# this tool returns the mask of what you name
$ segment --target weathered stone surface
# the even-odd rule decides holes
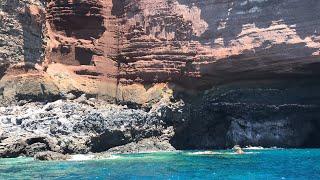
[[[43,3],[36,1],[18,1],[3,1],[1,8],[1,18],[10,20],[2,22],[1,35],[3,40],[2,63],[13,64],[20,62],[38,63],[37,71],[26,72],[14,70],[5,74],[10,77],[19,81],[21,74],[28,77],[34,75],[49,77],[43,85],[54,83],[60,92],[66,93],[75,91],[98,95],[112,101],[116,100],[143,104],[149,101],[147,92],[148,88],[156,83],[173,83],[189,89],[207,89],[214,85],[232,81],[259,79],[268,79],[288,77],[306,77],[318,75],[318,67],[320,42],[319,37],[319,2],[314,0],[301,1],[247,0],[215,0],[211,1],[159,0],[154,1],[142,0],[123,0],[117,1],[109,0],[61,1],[53,0]],[[12,91],[12,87],[5,86],[14,80],[5,79],[0,82],[5,91]],[[6,30],[11,31],[17,31],[14,35]],[[4,26],[4,22],[13,24]],[[27,37],[23,42],[21,36]],[[31,36],[36,39],[31,41]]]
[[[7,121],[4,126],[1,122],[2,129],[0,149],[0,157],[16,157],[24,155],[28,156],[32,156],[36,154],[37,152],[48,151],[55,151],[59,150],[59,148],[56,143],[54,139],[45,136],[49,136],[46,134],[41,134],[44,136],[38,135],[35,134],[37,133],[24,132],[24,133],[16,131],[18,127],[13,127],[9,125],[11,122]],[[14,131],[18,134],[14,134],[6,133],[6,129],[9,131]]]
[[[39,152],[49,151],[66,154],[85,154],[91,152],[102,152],[117,146],[124,145],[133,142],[138,142],[148,138],[159,138],[159,145],[162,141],[168,141],[173,134],[173,128],[168,127],[159,115],[157,109],[147,112],[140,110],[130,109],[124,106],[120,106],[108,104],[102,101],[97,101],[96,103],[89,105],[83,102],[58,100],[54,102],[45,104],[41,103],[28,103],[22,106],[0,107],[0,157],[16,157],[21,155],[32,156]],[[146,150],[155,148],[149,145]]]
[[[116,154],[120,153],[124,154],[129,153],[144,153],[151,152],[168,151],[172,151],[177,150],[168,142],[170,141],[164,141],[160,139],[156,138],[151,138],[147,139],[144,139],[138,142],[133,142],[122,146],[118,146],[110,149],[106,152]]]
[[[124,20],[122,24],[124,36],[124,42],[120,53],[125,62],[120,64],[120,76],[125,82],[132,81],[148,83],[167,81],[178,83],[189,88],[208,86],[226,81],[275,77],[280,78],[285,75],[304,75],[317,73],[309,65],[316,65],[319,60],[319,20],[317,16],[320,3],[314,0],[304,1],[294,1],[286,0],[282,1],[266,0],[253,1],[241,0],[231,0],[195,1],[175,0],[171,1],[163,0],[154,1],[142,0],[124,1],[125,10],[121,16]]]
[[[45,28],[45,7],[40,1],[36,0],[4,0],[0,2],[0,12],[1,16],[0,27],[0,64],[13,64],[21,62],[37,63],[41,62],[44,58],[44,50],[46,39],[43,35]]]
[[[171,141],[174,147],[178,149],[191,149],[230,148],[234,145],[248,146],[249,145],[269,147],[320,147],[318,139],[320,135],[318,131],[320,120],[319,90],[319,86],[316,79],[294,79],[290,80],[271,81],[252,81],[229,84],[224,86],[219,86],[198,95],[192,95],[181,92],[180,96],[186,104],[180,111],[184,113],[170,112],[166,113],[174,116],[168,117],[179,121],[174,121],[175,134]]]
[[[38,160],[45,161],[50,161],[54,160],[52,161],[61,160],[66,160],[70,158],[70,156],[66,155],[64,155],[60,153],[49,151],[43,151],[45,152],[40,152],[36,154],[35,154],[34,158]]]

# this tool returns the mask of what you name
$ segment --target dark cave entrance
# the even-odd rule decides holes
[[[92,58],[94,54],[90,49],[88,49],[80,47],[75,47],[75,58],[80,64],[81,65],[92,65]]]
[[[299,79],[295,78],[291,80],[287,79],[266,82],[254,81],[253,83],[245,82],[239,84],[223,86],[211,91],[197,95],[187,95],[183,92],[177,93],[176,97],[183,99],[186,104],[183,110],[183,116],[180,114],[171,114],[169,119],[174,119],[173,125],[175,129],[175,135],[170,141],[173,146],[180,150],[205,149],[220,149],[231,148],[235,145],[248,146],[278,147],[289,148],[320,148],[320,86],[318,82],[318,78],[306,78]]]
[[[106,29],[105,29],[103,21],[103,17],[95,16],[81,16],[72,15],[68,16],[62,16],[59,18],[59,22],[58,20],[54,20],[53,22],[54,26],[58,32],[59,31],[64,32],[66,36],[70,37],[74,37],[78,39],[82,39],[91,40],[92,38],[97,39],[104,33]]]

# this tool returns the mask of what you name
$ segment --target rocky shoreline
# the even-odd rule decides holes
[[[152,109],[148,112],[137,109],[131,109],[126,106],[116,105],[111,104],[92,98],[87,98],[85,94],[75,99],[59,100],[47,103],[41,102],[33,102],[18,106],[0,107],[0,157],[36,156],[39,159],[65,159],[68,154],[82,154],[106,152],[109,153],[125,153],[151,151],[164,151],[176,149],[170,145],[169,141],[173,135],[173,128],[166,125],[161,116],[161,106],[156,109]]]
[[[320,88],[316,79],[259,81],[244,82],[218,86],[211,89],[197,93],[187,93],[176,89],[173,94],[164,96],[157,102],[148,107],[136,106],[126,102],[115,104],[84,94],[77,96],[71,93],[65,95],[61,99],[50,102],[29,101],[23,100],[14,105],[0,107],[0,157],[12,157],[25,156],[48,160],[67,159],[69,155],[82,154],[106,155],[122,153],[132,153],[179,150],[195,150],[222,149],[231,148],[235,145],[246,146],[281,147],[292,148],[319,147],[320,143],[316,140],[320,135],[318,128],[320,124],[320,108],[318,92]]]
[[[78,1],[0,0],[0,157],[34,156],[40,159],[63,159],[72,154],[106,153],[131,153],[149,151],[207,149],[223,149],[230,148],[237,144],[241,146],[247,145],[269,147],[320,147],[320,87],[319,83],[320,55],[320,1],[312,0],[281,1],[269,0],[201,0],[197,1],[177,0],[84,0]]]

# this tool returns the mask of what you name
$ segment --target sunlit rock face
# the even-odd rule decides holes
[[[126,81],[130,80],[147,82],[166,81],[171,81],[195,88],[233,80],[244,79],[262,78],[271,76],[305,74],[315,73],[308,66],[318,64],[320,43],[319,34],[319,14],[317,10],[320,6],[320,2],[314,0],[306,1],[243,0],[237,1],[216,0],[210,1],[175,0],[169,1],[164,0],[152,1],[142,0],[140,1],[124,1],[125,10],[123,14],[124,42],[120,53],[127,64],[121,64],[120,75]],[[196,84],[193,79],[199,80]]]
[[[320,2],[313,0],[302,1],[249,0],[203,0],[199,1],[187,0],[158,0],[154,1],[142,0],[104,0],[62,1],[58,0],[42,1],[15,0],[1,2],[1,69],[3,76],[8,65],[13,66],[22,62],[34,67],[33,75],[38,74],[42,79],[45,75],[61,92],[77,91],[106,96],[112,99],[133,101],[142,104],[149,100],[146,96],[149,87],[156,83],[168,83],[177,84],[184,88],[197,90],[207,89],[215,85],[232,81],[303,76],[313,76],[318,74],[318,68],[320,41],[320,25],[319,14]],[[6,74],[21,75],[20,69],[23,64],[13,69],[9,68]],[[135,89],[138,85],[143,93],[125,93]],[[143,100],[131,96],[144,96]],[[29,74],[23,71],[24,75]]]

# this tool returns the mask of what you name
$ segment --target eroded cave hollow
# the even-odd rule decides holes
[[[307,79],[303,78],[283,79],[258,81],[238,82],[217,87],[195,96],[191,96],[183,93],[178,93],[180,98],[184,99],[186,103],[184,111],[185,114],[170,118],[175,118],[175,135],[170,142],[178,149],[203,149],[230,148],[237,144],[242,146],[285,147],[301,147],[305,148],[316,147],[320,147],[320,97],[319,93],[320,87],[317,79],[320,77],[310,77]],[[184,119],[184,121],[179,123],[179,119]]]
[[[51,25],[55,30],[68,37],[73,37],[77,39],[82,39],[91,40],[92,38],[97,39],[101,36],[106,29],[104,25],[104,19],[101,13],[102,6],[96,1],[81,1],[70,3],[67,1],[56,1],[56,3],[49,4],[47,8],[47,12],[49,16],[49,21]]]

